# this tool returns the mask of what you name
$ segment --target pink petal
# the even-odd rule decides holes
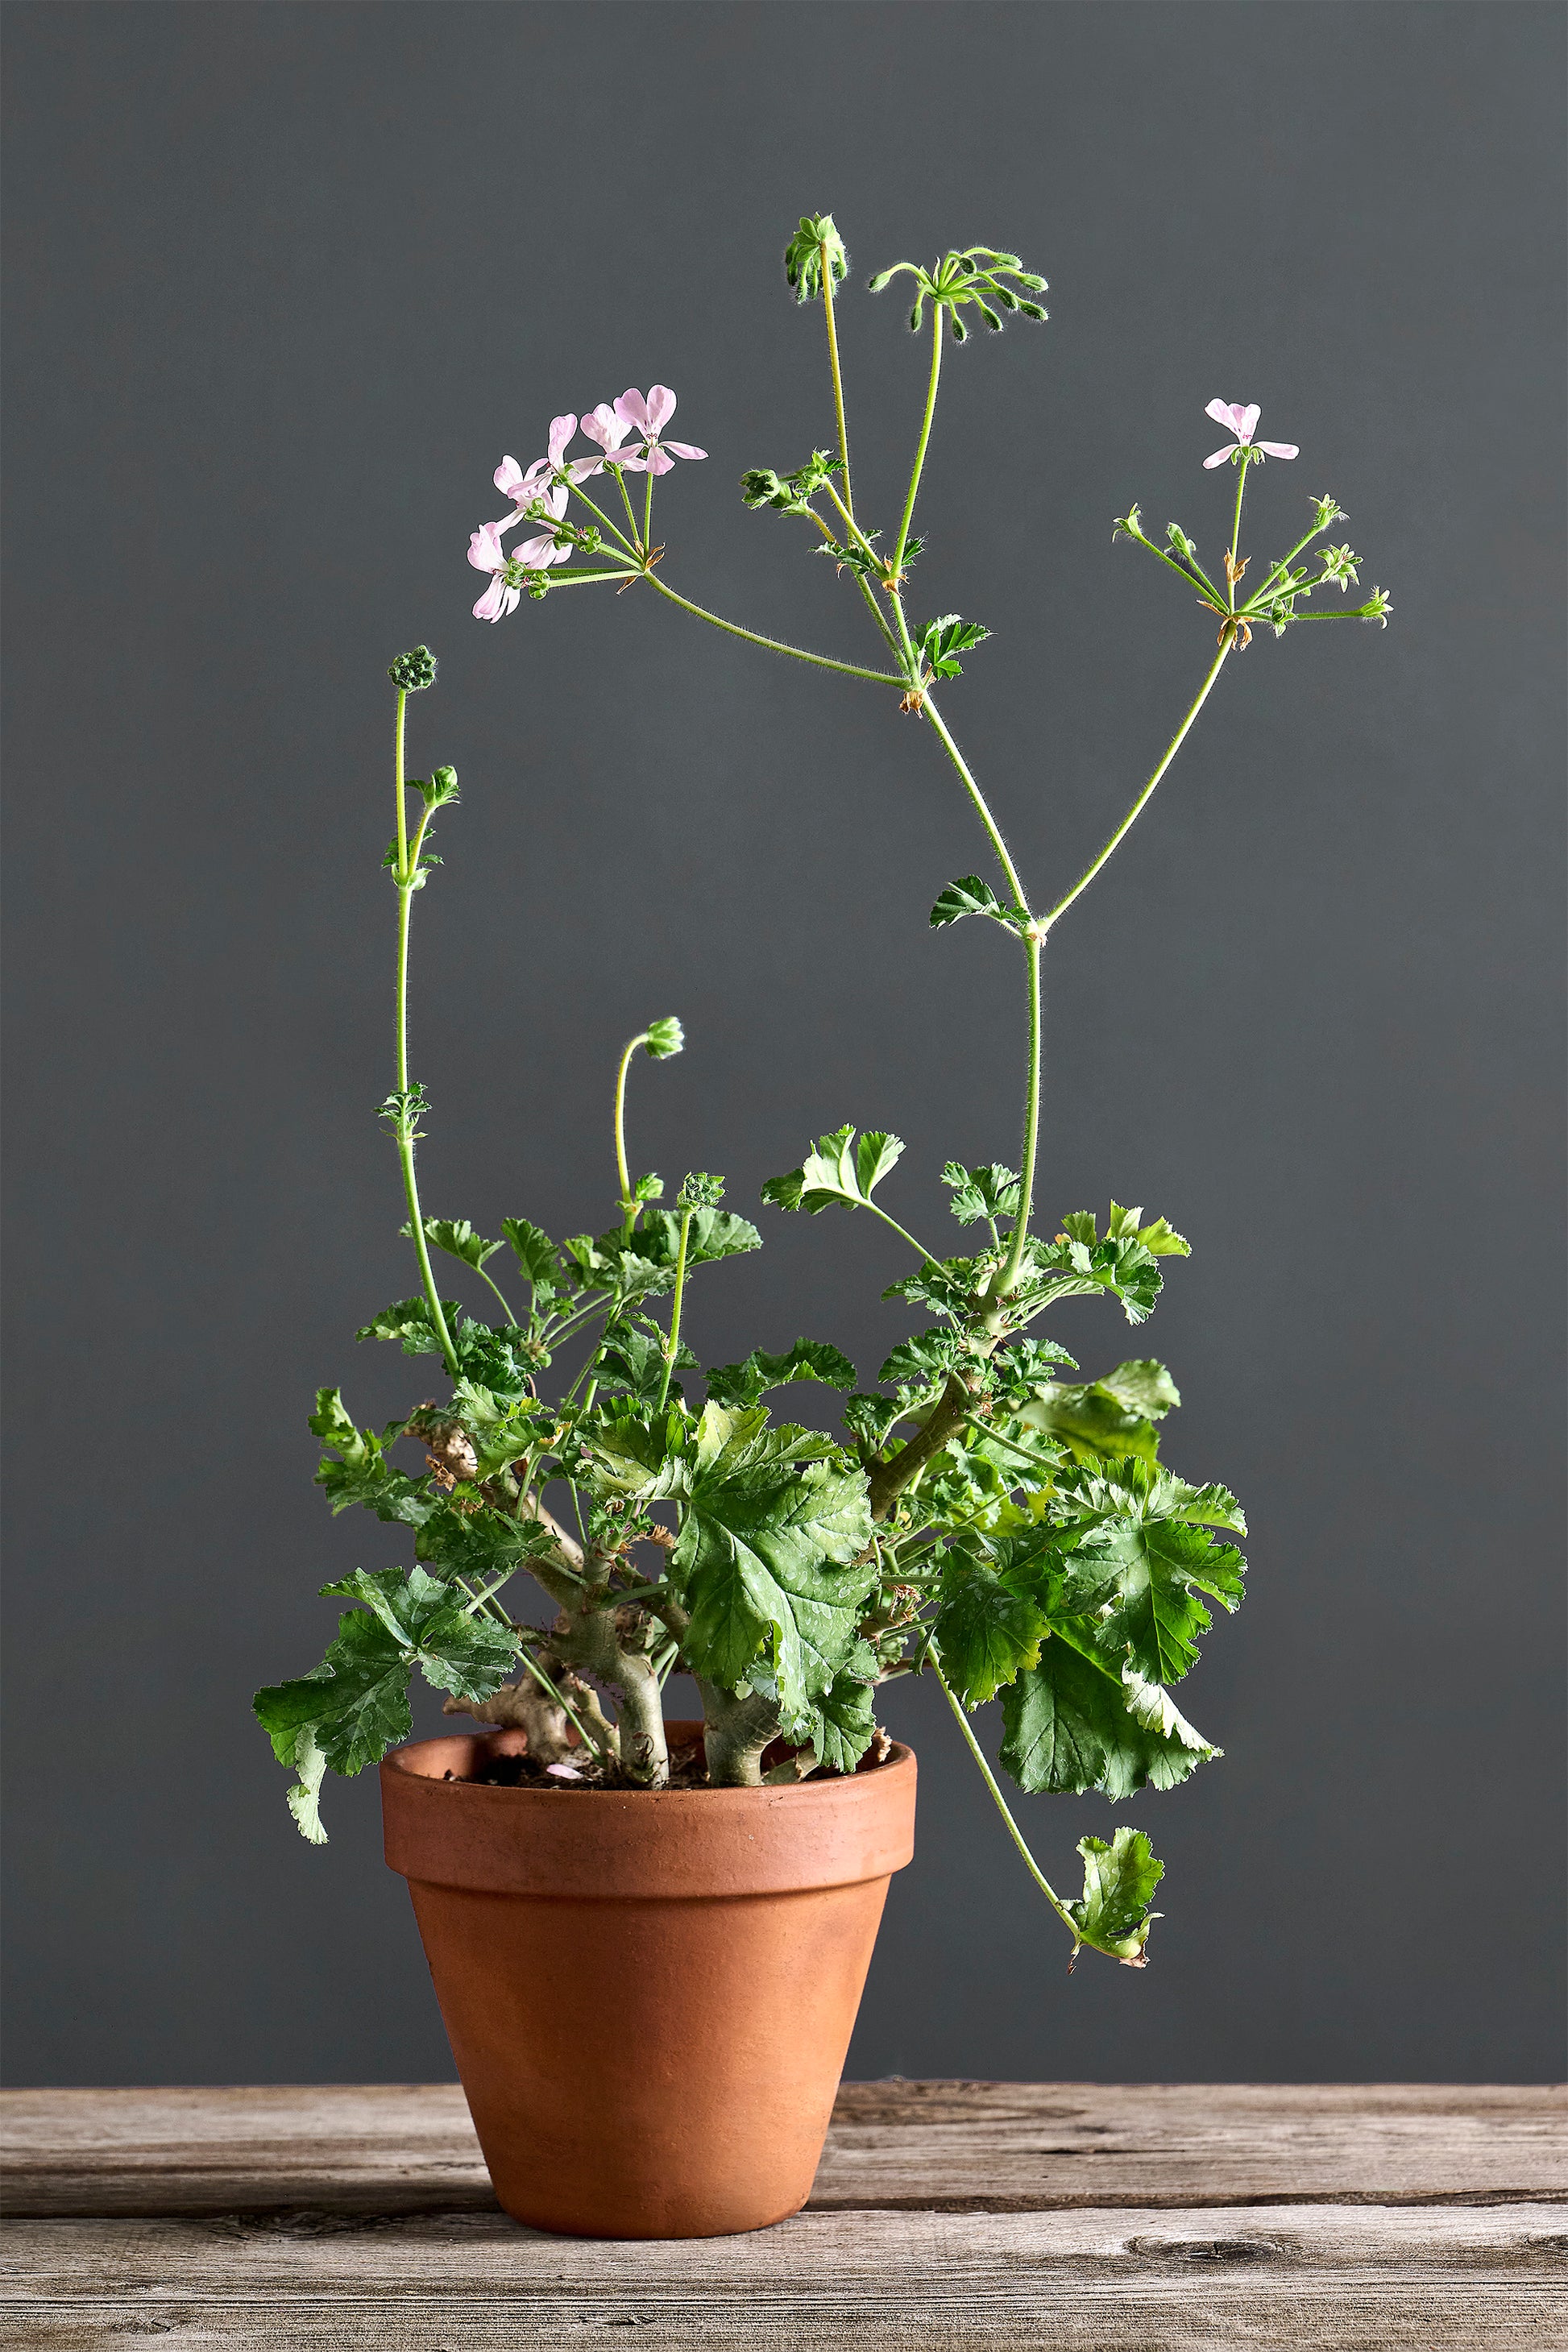
[[[645,433],[654,429],[649,423],[647,405],[640,392],[634,386],[628,388],[614,404],[616,414],[628,427]]]
[[[677,404],[677,395],[668,387],[658,383],[650,387],[647,402],[647,414],[648,431],[657,435],[674,413]]]
[[[525,542],[520,543],[514,551],[514,560],[531,568],[546,568],[557,559],[553,534],[536,537]]]
[[[601,456],[589,458],[580,458],[570,461],[568,470],[574,483],[579,483],[592,478],[601,471],[605,461]]]
[[[577,418],[574,413],[553,417],[551,424],[548,443],[550,463],[552,467],[559,466],[565,446],[577,429]]]
[[[493,572],[499,572],[507,559],[499,542],[499,525],[489,522],[471,533],[467,559],[474,568]]]
[[[545,1767],[546,1775],[563,1780],[580,1780],[584,1777],[579,1768],[573,1765],[556,1762]]]
[[[607,450],[616,448],[631,428],[627,423],[617,416],[615,408],[608,404],[601,403],[580,419],[580,428],[585,435]]]
[[[693,446],[676,441],[666,441],[662,446],[682,458],[700,460],[706,458],[708,453]]]
[[[1203,461],[1205,469],[1212,469],[1226,462],[1233,454],[1234,445],[1228,445]]]
[[[515,498],[521,490],[525,479],[522,470],[513,457],[504,457],[493,478],[495,487],[504,495]]]
[[[1241,412],[1236,420],[1236,428],[1242,442],[1249,444],[1260,415],[1260,407],[1256,404],[1250,404]]]
[[[1278,458],[1292,459],[1299,456],[1299,446],[1295,445],[1283,445],[1261,440],[1255,445],[1260,450]]]
[[[661,476],[673,469],[674,460],[669,457],[662,445],[657,442],[649,442],[645,453],[646,469],[657,477]]]
[[[504,583],[498,576],[490,583],[473,608],[473,617],[494,623],[501,616]]]
[[[1216,398],[1207,404],[1204,413],[1213,420],[1235,430],[1241,413],[1239,409],[1233,410],[1229,404]]]
[[[605,466],[618,467],[624,471],[647,471],[642,450],[623,450],[606,452]]]

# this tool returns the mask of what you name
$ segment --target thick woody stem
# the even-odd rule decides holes
[[[901,1493],[950,1440],[973,1411],[972,1391],[957,1372],[950,1373],[943,1392],[921,1430],[889,1461],[872,1468],[868,1478],[872,1517],[880,1522],[888,1517]]]
[[[762,1783],[761,1759],[768,1745],[780,1735],[780,1712],[777,1700],[751,1691],[739,1696],[699,1677],[705,1723],[704,1747],[710,1781],[713,1786],[758,1786]]]

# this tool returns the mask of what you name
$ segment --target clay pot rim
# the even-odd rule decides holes
[[[492,1756],[526,1753],[526,1735],[510,1729],[447,1735],[401,1744],[383,1758],[382,1769],[434,1789],[472,1791],[486,1799],[552,1801],[561,1793],[602,1800],[652,1801],[665,1807],[695,1803],[706,1809],[724,1801],[755,1803],[759,1798],[791,1801],[838,1794],[893,1774],[900,1778],[915,1768],[915,1753],[907,1744],[893,1740],[887,1757],[875,1765],[805,1780],[736,1787],[645,1790],[627,1785],[576,1789],[567,1792],[533,1787],[509,1787],[417,1769],[409,1759],[458,1743]],[[667,1730],[701,1728],[680,1721],[671,1721]]]

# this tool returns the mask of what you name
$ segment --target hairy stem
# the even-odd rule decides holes
[[[615,1092],[615,1139],[624,1231],[629,1237],[637,1220],[638,1206],[633,1196],[625,1140],[625,1102],[627,1074],[631,1058],[637,1046],[647,1042],[647,1031],[640,1033],[627,1043],[619,1062]]]
[[[398,688],[395,743],[395,782],[398,866],[395,877],[398,894],[395,996],[395,1047],[398,1092],[405,1098],[408,1093],[407,1008],[411,906],[415,875],[429,812],[426,808],[415,840],[411,857],[407,834],[405,798],[405,722],[406,689]],[[409,1221],[425,1294],[447,1370],[456,1378],[458,1361],[431,1265],[425,1234],[415,1170],[413,1120],[405,1103],[396,1127],[396,1139]]]
[[[1014,1819],[988,1762],[980,1747],[960,1702],[932,1659],[931,1667],[1012,1839],[1036,1884],[1072,1934],[1076,1948],[1080,1939],[1077,1924],[1039,1868]]]
[[[1024,1139],[1018,1208],[1009,1250],[995,1288],[997,1298],[1004,1298],[1016,1283],[1026,1246],[1032,1212],[1041,1104],[1042,1047],[1041,961],[1044,940],[1033,931],[1024,940],[1027,968],[1028,1027],[1027,1068]]]
[[[1023,886],[999,828],[979,786],[946,726],[929,692],[921,703],[922,713],[937,735],[956,771],[980,818],[1012,894],[1016,911],[1026,918],[1030,911]]]
[[[1198,715],[1237,639],[1228,622],[1223,630],[1219,648],[1194,700],[1150,779],[1100,852],[1071,887],[1042,920],[1041,929],[1047,932],[1101,870],[1142,811],[1171,764]]]
[[[906,546],[928,447],[937,398],[942,358],[943,318],[942,305],[934,305],[932,348],[927,398],[922,423],[891,567],[895,581],[901,573]]]
[[[664,1368],[657,1410],[662,1413],[667,1404],[671,1377],[679,1349],[682,1305],[687,1269],[689,1234],[694,1211],[689,1207],[682,1215],[672,1299],[670,1328],[665,1352]]]
[[[835,307],[830,269],[825,250],[819,257],[828,350],[835,398],[839,450],[843,474],[845,504],[853,523],[853,499],[849,464],[845,405],[836,329]]]
[[[828,670],[886,685],[902,686],[906,681],[897,674],[873,671],[853,664],[838,661],[756,633],[714,614],[676,593],[650,569],[637,575],[646,579],[661,594],[691,614],[727,633],[758,646]]]

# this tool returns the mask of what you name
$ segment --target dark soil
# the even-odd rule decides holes
[[[569,1772],[543,1766],[525,1754],[497,1754],[487,1759],[479,1772],[465,1777],[468,1784],[568,1792],[584,1790],[629,1790],[635,1785],[623,1780],[616,1764],[601,1762],[580,1748],[574,1750]],[[679,1790],[703,1789],[710,1786],[700,1737],[695,1739],[671,1739],[669,1789]],[[780,1740],[764,1752],[762,1761],[765,1773],[795,1751]],[[875,1744],[857,1769],[872,1769],[885,1759]],[[448,1772],[443,1778],[455,1780],[460,1776]]]

